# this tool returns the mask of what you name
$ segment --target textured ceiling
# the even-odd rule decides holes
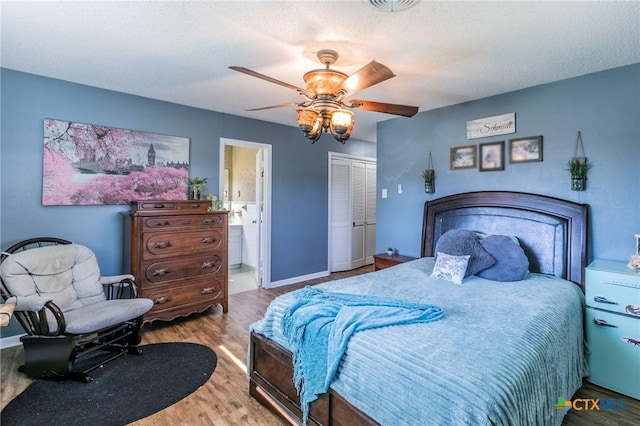
[[[330,48],[341,54],[333,68],[351,74],[373,59],[390,67],[397,76],[357,94],[359,99],[419,106],[420,112],[610,68],[640,62],[640,1],[621,2],[420,2],[406,11],[390,13],[373,8],[367,1],[213,1],[189,2],[128,1],[98,2],[91,1],[1,2],[1,67],[181,104],[295,126],[295,111],[293,107],[251,112],[246,109],[300,100],[295,91],[228,69],[230,65],[243,66],[296,86],[305,86],[301,76],[310,69],[321,68],[315,56],[316,50]],[[356,110],[354,137],[376,142],[375,123],[396,116]]]

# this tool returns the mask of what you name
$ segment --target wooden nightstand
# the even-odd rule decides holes
[[[384,253],[374,255],[374,269],[375,271],[386,268],[417,259],[418,258],[408,256],[400,255],[389,255]]]

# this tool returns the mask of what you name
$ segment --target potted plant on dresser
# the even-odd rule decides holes
[[[207,178],[193,177],[188,180],[189,192],[189,199],[195,200],[199,200],[202,195],[206,193],[206,186]]]

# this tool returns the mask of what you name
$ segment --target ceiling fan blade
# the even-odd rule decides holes
[[[382,64],[372,60],[371,62],[347,78],[337,90],[343,89],[350,95],[379,83],[395,76],[389,68]]]
[[[300,102],[287,102],[289,103],[285,103],[274,105],[268,106],[255,108],[251,109],[247,109],[246,111],[255,111],[271,109],[284,107],[293,106],[297,106],[301,104]]]
[[[353,108],[357,108],[362,110],[386,113],[408,117],[414,116],[418,111],[419,107],[378,102],[362,100],[351,100],[349,104]]]
[[[303,89],[262,74],[244,67],[238,66],[230,66],[229,68],[236,71],[255,77],[259,78],[278,85],[294,90],[298,91],[302,91]]]

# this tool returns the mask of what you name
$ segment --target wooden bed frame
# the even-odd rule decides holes
[[[583,288],[584,281],[584,269],[587,263],[587,244],[588,206],[546,196],[515,192],[489,191],[466,193],[448,196],[425,203],[424,210],[421,253],[423,257],[434,256],[433,251],[438,238],[449,229],[468,229],[489,234],[512,235],[518,238],[530,262],[530,271],[549,274],[572,281]],[[259,334],[250,333],[250,394],[263,404],[293,424],[301,424],[302,415],[296,390],[293,384],[293,370],[290,351]],[[308,424],[321,426],[350,425],[378,425],[376,421],[349,403],[336,392],[331,389],[311,404]]]

